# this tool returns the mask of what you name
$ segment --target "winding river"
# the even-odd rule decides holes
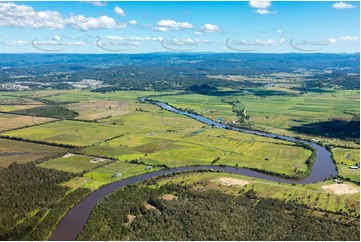
[[[278,182],[286,183],[307,184],[319,182],[332,177],[337,176],[337,169],[331,158],[331,153],[324,147],[316,143],[285,136],[272,134],[233,127],[213,121],[202,116],[189,113],[179,110],[165,103],[159,102],[153,103],[159,106],[166,110],[193,118],[203,123],[240,132],[252,134],[267,137],[280,139],[293,142],[301,142],[312,146],[317,152],[315,161],[313,165],[309,176],[305,178],[296,180],[283,178],[248,169],[242,168],[214,166],[195,166],[175,168],[157,171],[144,174],[137,176],[124,179],[105,186],[95,191],[83,199],[66,214],[57,226],[50,239],[59,241],[75,240],[85,225],[93,209],[102,198],[122,187],[152,178],[157,176],[179,172],[201,169],[212,169],[216,171],[220,171],[243,175],[256,178]],[[145,101],[145,98],[140,98],[141,101]]]

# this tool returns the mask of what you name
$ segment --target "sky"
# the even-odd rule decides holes
[[[290,52],[311,53],[354,53],[360,51],[360,5],[358,1],[257,1],[213,2],[164,2],[101,1],[83,2],[78,1],[56,2],[44,2],[0,1],[0,53],[140,53],[163,52],[223,52],[256,53],[286,53]]]

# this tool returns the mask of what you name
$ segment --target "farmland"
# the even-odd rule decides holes
[[[49,118],[38,117],[30,116],[18,115],[12,114],[0,113],[0,132],[8,130],[15,129],[23,127],[30,126],[47,122],[53,121],[55,119]]]
[[[3,133],[3,135],[22,138],[32,140],[37,140],[46,142],[70,145],[79,146],[87,146],[126,132],[126,130],[120,126],[113,125],[109,124],[102,124],[77,121],[65,120],[57,122],[45,124],[40,126],[36,126],[23,129],[20,129]]]
[[[192,109],[201,114],[214,120],[227,122],[238,121],[239,118],[235,112],[232,112],[232,103],[234,103],[234,111],[246,110],[246,114],[250,117],[248,124],[263,130],[275,133],[301,136],[308,137],[338,138],[349,137],[357,137],[357,134],[347,133],[343,134],[338,130],[342,127],[336,127],[338,134],[333,129],[336,124],[347,126],[355,114],[359,114],[360,107],[359,106],[358,91],[324,90],[311,90],[304,94],[284,88],[272,88],[254,89],[250,88],[243,91],[226,90],[212,93],[208,95],[195,94],[169,97],[158,97],[157,100],[170,103],[176,107]],[[322,128],[327,132],[314,132]],[[327,124],[332,128],[327,129]]]
[[[49,160],[38,165],[40,167],[52,169],[59,170],[72,173],[81,173],[85,171],[93,169],[107,161],[103,159],[95,159],[92,157],[79,155],[75,155],[70,153],[65,155],[64,156]]]
[[[43,97],[44,99],[59,102],[65,102],[63,101],[72,102],[87,101],[96,99],[111,100],[115,101],[128,100],[135,100],[140,97],[151,95],[166,94],[166,93],[171,94],[176,92],[173,91],[161,93],[160,92],[142,91],[120,91],[103,93],[75,90],[73,91],[69,91],[61,93],[55,95],[51,95],[47,97]]]
[[[133,176],[139,175],[148,172],[157,170],[160,168],[154,168],[147,170],[145,165],[139,164],[133,164],[126,162],[120,161],[116,161],[118,162],[111,163],[98,168],[84,174],[83,176],[74,178],[69,181],[63,183],[64,186],[72,188],[85,188],[93,190],[97,190],[100,186],[123,179]]]
[[[18,163],[35,162],[35,161],[55,156],[58,156],[66,152],[66,149],[59,147],[37,144],[32,143],[13,140],[4,139],[0,139],[0,169],[8,167],[11,163],[16,162]]]
[[[164,165],[171,167],[194,165],[208,165],[213,164],[217,165],[221,164],[244,167],[257,168],[291,176],[297,171],[304,172],[307,168],[305,162],[311,154],[310,150],[295,146],[291,143],[227,130],[222,130],[211,128],[193,120],[158,109],[149,109],[147,104],[142,107],[149,112],[136,112],[118,117],[113,117],[101,122],[121,122],[124,129],[129,131],[125,134],[108,141],[86,148],[80,152],[89,155],[99,155],[122,160],[137,160],[142,163],[161,166]]]
[[[338,168],[339,174],[339,175],[344,178],[352,180],[350,181],[360,182],[360,170],[358,169],[356,170],[350,169],[350,166],[355,166],[359,167],[360,165],[360,149],[356,149],[334,148],[333,150],[332,148],[332,154]]]

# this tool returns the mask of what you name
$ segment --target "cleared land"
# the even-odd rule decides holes
[[[10,114],[0,113],[0,132],[3,131],[19,128],[29,126],[35,125],[51,121],[55,120],[54,119],[50,118],[37,117],[31,116],[18,115]]]
[[[183,116],[160,110],[159,107],[156,111],[150,112],[136,112],[107,120],[107,122],[122,122],[124,129],[129,130],[127,134],[109,141],[100,143],[99,145],[92,146],[81,151],[88,155],[97,155],[110,157],[125,161],[136,160],[144,163],[154,165],[166,165],[172,167],[192,165],[208,165],[213,164],[217,165],[222,164],[234,166],[257,168],[282,174],[291,175],[307,170],[306,160],[311,155],[311,151],[294,145],[288,142],[221,129],[211,128],[196,121]]]
[[[94,190],[105,184],[106,184],[130,177],[157,170],[160,168],[154,168],[147,170],[145,165],[128,163],[126,162],[119,161],[104,166],[91,171],[86,173],[81,177],[76,177],[65,183],[62,185],[68,186],[72,188],[81,188],[79,187],[88,188]]]
[[[51,146],[31,143],[27,142],[17,141],[5,139],[0,139],[0,169],[8,167],[12,162],[22,163],[31,162],[48,157],[52,157],[54,155],[60,154],[66,151],[66,149],[58,147]]]
[[[106,161],[103,159],[95,159],[100,161],[98,162],[94,162],[92,157],[80,155],[66,155],[61,157],[49,160],[40,164],[39,165],[39,166],[45,168],[49,168],[64,171],[74,173],[79,173],[92,169],[93,169]]]
[[[44,99],[61,102],[66,101],[72,101],[76,102],[83,101],[87,101],[97,99],[111,100],[115,101],[128,100],[135,100],[139,98],[140,97],[151,95],[168,94],[175,93],[175,91],[167,92],[161,93],[163,92],[141,91],[119,91],[104,93],[94,92],[75,90],[73,91],[68,91],[68,92],[57,95],[46,97]]]
[[[32,108],[34,108],[42,106],[43,105],[0,105],[0,111],[3,112],[11,112],[21,110]]]
[[[192,172],[194,173],[186,173],[160,179],[158,183],[160,186],[169,183],[189,185],[195,190],[202,191],[216,189],[232,195],[239,195],[251,190],[255,191],[258,196],[275,198],[291,202],[297,207],[303,204],[308,206],[313,209],[324,211],[336,212],[358,218],[360,214],[360,187],[354,184],[346,182],[343,184],[336,184],[331,180],[314,184],[300,185],[283,184],[234,174],[206,172],[200,173]],[[224,179],[235,180],[239,180],[246,184],[244,186],[224,184]],[[340,191],[346,188],[346,192],[336,194],[336,193],[324,189],[326,188],[336,188]]]
[[[55,122],[28,128],[20,129],[3,133],[5,135],[15,137],[19,137],[32,140],[36,140],[54,143],[65,144],[79,146],[87,146],[101,141],[127,132],[128,131],[121,126],[117,125],[94,123],[77,121],[65,120],[63,121]]]
[[[350,169],[350,166],[356,166],[360,167],[360,151],[361,150],[357,149],[334,148],[330,151],[332,151],[332,155],[336,163],[338,169],[339,175],[340,176],[344,178],[347,178],[353,181],[360,182],[360,169],[354,170],[355,169]]]
[[[322,188],[327,191],[331,192],[337,195],[349,194],[358,193],[359,193],[359,189],[358,189],[355,187],[345,184],[335,184],[331,185],[323,186]]]
[[[66,105],[69,109],[77,112],[78,114],[77,119],[94,120],[105,118],[108,118],[114,116],[120,116],[134,111],[136,105],[132,102],[124,101],[114,101],[98,99],[94,99],[96,100],[84,101],[77,103]]]

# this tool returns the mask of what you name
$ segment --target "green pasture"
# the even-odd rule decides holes
[[[66,101],[76,102],[81,101],[86,101],[96,99],[101,99],[117,101],[124,100],[136,100],[140,97],[142,97],[152,95],[156,95],[168,93],[169,94],[174,93],[177,91],[165,92],[140,91],[117,91],[104,93],[96,92],[91,92],[84,90],[74,90],[52,96],[46,97],[44,99],[55,101],[63,102]]]
[[[73,173],[80,173],[84,171],[92,169],[101,164],[102,164],[102,162],[94,163],[90,162],[92,161],[92,157],[80,155],[72,155],[68,157],[65,156],[49,160],[38,165],[41,166],[39,167],[54,169],[68,172]]]
[[[100,186],[130,177],[153,171],[159,170],[159,168],[153,168],[146,170],[146,165],[137,164],[133,164],[121,161],[119,161],[109,164],[86,173],[81,177],[76,177],[67,182],[63,184],[72,188],[76,188],[80,187],[87,188],[94,190],[99,188]]]
[[[340,176],[346,178],[350,179],[353,181],[360,182],[360,169],[355,170],[351,169],[350,170],[350,166],[356,166],[360,167],[360,150],[358,149],[332,148],[332,155],[336,163],[338,170]]]
[[[66,120],[22,129],[20,129],[3,133],[5,135],[15,137],[19,137],[27,139],[34,140],[49,142],[53,143],[66,144],[78,146],[87,146],[104,140],[112,137],[126,133],[128,131],[123,126],[107,124],[86,122]]]

